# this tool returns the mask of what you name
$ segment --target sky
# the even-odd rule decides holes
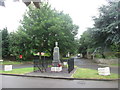
[[[73,21],[73,23],[79,26],[78,35],[77,34],[78,38],[79,38],[82,33],[86,30],[87,30],[88,27],[93,27],[94,21],[93,23],[92,16],[96,16],[100,14],[99,13],[98,8],[103,5],[106,5],[107,4],[106,0],[47,0],[49,1],[49,5],[50,3],[53,9],[54,7],[56,10],[63,11],[65,13],[70,15]],[[20,2],[13,2],[13,0],[6,0],[5,3],[5,7],[0,6],[0,29],[3,29],[1,28],[7,27],[9,32],[11,32],[17,30],[18,26],[20,25],[19,21],[22,20],[22,17],[27,8],[25,4],[20,0]]]

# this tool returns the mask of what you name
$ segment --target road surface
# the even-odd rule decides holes
[[[28,77],[24,77],[12,76],[8,76],[2,75],[2,88],[118,88],[118,81],[100,81],[84,80],[70,80],[56,79],[40,78]]]

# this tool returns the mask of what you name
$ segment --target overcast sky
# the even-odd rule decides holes
[[[78,37],[79,36],[89,27],[92,27],[94,22],[93,22],[91,17],[93,16],[97,16],[99,12],[98,13],[98,8],[103,5],[107,4],[106,0],[49,0],[50,5],[51,3],[52,8],[55,8],[57,10],[62,11],[67,14],[69,14],[73,20],[73,21],[74,24],[79,25]],[[1,7],[0,5],[0,29],[4,28],[2,27],[7,27],[9,31],[10,32],[14,30],[15,31],[20,24],[19,25],[19,21],[22,19],[22,15],[23,15],[27,8],[25,5],[22,1],[18,2],[13,2],[13,0],[6,0],[5,3],[6,7]]]

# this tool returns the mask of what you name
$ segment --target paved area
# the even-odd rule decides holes
[[[71,77],[74,72],[75,72],[76,68],[72,71],[69,73],[68,74],[68,69],[67,68],[63,68],[61,72],[51,72],[51,69],[49,68],[47,68],[46,72],[43,73],[39,71],[35,72],[33,72],[25,74],[25,75],[36,76],[41,76],[54,77],[63,77],[67,78]]]
[[[41,78],[25,77],[9,76],[7,76],[3,75],[2,78],[2,88],[118,88],[118,81],[99,81],[83,80],[67,80],[55,79]]]
[[[76,65],[80,68],[88,68],[97,70],[98,68],[102,67],[106,67],[108,65],[104,66],[106,65],[101,65],[96,63],[91,60],[86,59],[82,59],[75,57],[74,62],[75,62],[75,66]],[[111,73],[118,73],[118,67],[111,67],[110,65],[110,69]]]

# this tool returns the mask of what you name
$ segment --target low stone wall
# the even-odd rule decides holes
[[[120,59],[94,59],[95,62],[101,64],[118,64],[118,60]]]

